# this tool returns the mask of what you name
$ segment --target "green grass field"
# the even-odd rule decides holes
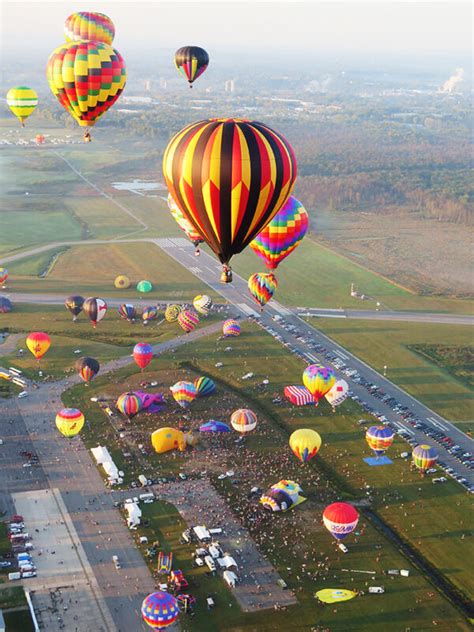
[[[29,611],[24,591],[21,586],[12,586],[4,587],[0,586],[0,608],[3,612],[7,632],[33,632],[34,628]],[[8,609],[15,609],[9,613]],[[18,608],[23,608],[20,610],[15,610]]]
[[[427,345],[429,344],[417,344],[409,346],[409,348],[435,364],[458,380],[470,387],[474,386],[474,346],[467,347],[453,346],[455,347],[437,344]]]
[[[352,352],[377,370],[382,372],[384,364],[388,366],[387,377],[395,383],[465,431],[473,429],[472,420],[473,392],[465,383],[453,376],[450,372],[410,349],[412,345],[440,344],[452,347],[464,348],[472,344],[472,329],[468,326],[443,325],[389,322],[383,323],[368,321],[345,321],[333,319],[311,319],[311,324]]]

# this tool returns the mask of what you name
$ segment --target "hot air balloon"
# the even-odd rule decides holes
[[[377,456],[384,454],[387,449],[392,445],[395,434],[388,426],[371,426],[366,432],[366,439],[367,443]]]
[[[37,134],[35,137],[35,141],[37,145],[45,144],[45,136],[42,134]]]
[[[359,519],[359,515],[356,509],[351,504],[343,502],[336,502],[329,505],[324,509],[323,516],[323,521],[325,526],[332,535],[338,540],[342,540],[356,528]]]
[[[129,419],[131,419],[142,410],[142,401],[135,393],[131,392],[121,394],[116,402],[116,406],[119,411]]]
[[[194,385],[197,393],[197,397],[203,397],[208,396],[215,392],[216,387],[214,381],[210,378],[206,376],[203,376],[198,378],[194,381]]]
[[[126,79],[126,69],[124,61],[119,52],[107,44],[95,41],[81,41],[63,44],[54,50],[49,57],[46,72],[47,80],[54,95],[59,102],[78,123],[82,127],[92,127],[99,119],[117,100],[125,87]],[[90,134],[87,129],[83,140],[90,141]]]
[[[271,487],[267,492],[260,497],[259,502],[266,509],[273,512],[285,511],[300,504],[307,499],[302,495],[303,490],[299,484],[293,481],[284,479],[273,485]]]
[[[136,288],[138,292],[143,293],[148,293],[152,291],[153,287],[152,283],[148,280],[142,280],[137,283],[137,284]]]
[[[153,357],[153,350],[151,346],[147,343],[140,342],[135,345],[133,351],[133,356],[134,360],[137,365],[142,371],[151,361]]]
[[[283,260],[297,247],[307,231],[308,225],[308,214],[302,205],[294,196],[290,196],[284,205],[267,225],[255,238],[250,244],[251,249],[260,257],[264,260],[266,266],[271,270],[276,269],[279,264]]]
[[[325,394],[325,398],[333,408],[334,412],[335,407],[341,404],[348,397],[349,387],[348,383],[343,379],[338,379],[329,391]]]
[[[12,309],[12,304],[10,300],[6,297],[2,296],[0,296],[0,313],[9,313]]]
[[[18,119],[22,127],[24,127],[24,122],[34,111],[38,103],[38,97],[36,92],[32,89],[25,86],[17,86],[19,87],[14,87],[9,90],[6,97],[7,104],[12,112]]]
[[[179,604],[176,598],[167,592],[162,591],[158,591],[148,595],[143,601],[141,611],[142,617],[146,624],[155,629],[164,629],[173,624],[178,618],[180,612],[179,608]]]
[[[236,337],[240,335],[241,331],[240,325],[233,319],[227,319],[223,324],[223,329],[222,329],[224,337]]]
[[[88,317],[92,324],[93,328],[96,328],[97,323],[104,317],[107,310],[107,303],[103,299],[96,297],[89,297],[84,300],[83,307],[84,312]]]
[[[417,469],[423,474],[430,468],[434,465],[438,458],[438,453],[433,447],[426,444],[419,444],[413,449],[412,456],[413,462]]]
[[[205,433],[227,433],[232,432],[230,428],[226,423],[216,420],[211,420],[203,424],[199,427],[199,431]]]
[[[77,321],[77,317],[83,309],[84,302],[84,298],[79,295],[70,295],[65,301],[65,306],[68,311],[73,315],[73,322]]]
[[[3,285],[6,281],[8,277],[8,271],[6,268],[0,267],[0,284]]]
[[[96,376],[100,369],[100,364],[96,359],[89,357],[82,357],[77,360],[75,364],[75,368],[82,380],[87,383],[93,380],[95,376]]]
[[[84,416],[80,410],[73,408],[64,408],[56,416],[55,422],[58,429],[63,435],[69,438],[75,436],[80,432],[84,425],[85,420]]]
[[[115,28],[111,19],[104,14],[95,12],[77,12],[72,14],[65,20],[64,31],[66,42],[76,42],[81,41],[102,42],[111,45],[115,35]]]
[[[188,408],[189,406],[196,397],[197,394],[196,389],[193,383],[184,381],[179,381],[171,387],[170,387],[173,397],[178,404],[183,408]]]
[[[201,236],[192,224],[186,218],[183,213],[170,194],[168,194],[168,206],[172,216],[178,225],[195,247],[195,255],[199,257],[200,253],[199,245],[204,242]]]
[[[199,318],[197,314],[193,311],[189,310],[182,310],[178,315],[177,319],[179,324],[184,331],[188,333],[194,330],[199,322]]]
[[[197,295],[193,301],[193,305],[197,312],[203,315],[207,316],[213,304],[212,300],[209,296],[205,295]]]
[[[209,63],[209,57],[207,52],[202,48],[195,46],[186,46],[178,49],[175,54],[175,64],[177,69],[188,81],[190,88],[192,88],[192,84],[206,69]]]
[[[307,366],[303,373],[303,383],[315,400],[315,405],[318,405],[319,400],[332,388],[336,381],[336,377],[334,371],[329,367],[327,367],[317,364]]]
[[[163,427],[153,432],[151,438],[152,446],[157,453],[164,453],[171,450],[177,449],[180,451],[184,451],[187,445],[186,438],[187,436],[180,430],[170,427]]]
[[[256,427],[257,423],[257,417],[254,412],[248,409],[238,409],[232,414],[231,419],[231,424],[234,430],[243,434],[253,431]]]
[[[27,336],[26,341],[27,346],[30,351],[38,361],[44,356],[50,347],[51,341],[49,335],[43,332],[32,332]]]
[[[156,319],[158,315],[158,311],[156,307],[152,306],[147,306],[143,308],[142,315],[143,324],[146,325],[150,322]]]
[[[299,460],[304,463],[310,461],[319,452],[322,441],[320,435],[315,431],[311,429],[298,429],[291,434],[289,441],[290,448]]]
[[[120,275],[115,278],[114,283],[115,288],[120,289],[127,289],[129,288],[131,284],[130,280],[127,276],[123,275]]]
[[[167,322],[175,322],[178,318],[179,315],[183,309],[180,305],[175,304],[171,304],[166,307],[165,314],[165,318]]]
[[[253,273],[248,280],[248,288],[254,299],[263,311],[264,305],[271,299],[278,286],[278,282],[273,273]]]
[[[189,124],[172,138],[165,151],[163,161],[163,173],[169,192],[183,213],[222,262],[227,281],[231,280],[229,262],[232,256],[242,251],[273,217],[286,201],[292,190],[297,170],[293,149],[281,135],[261,123],[238,119],[211,119]]]
[[[136,309],[132,304],[121,304],[118,308],[118,314],[123,320],[127,320],[131,322],[135,319],[137,314]]]

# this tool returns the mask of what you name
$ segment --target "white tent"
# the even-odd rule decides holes
[[[127,513],[127,523],[129,527],[140,525],[142,512],[137,503],[125,503],[124,508]]]
[[[223,574],[223,577],[229,587],[235,587],[236,584],[238,580],[237,576],[234,572],[226,570]]]
[[[237,569],[238,568],[237,564],[235,560],[232,556],[228,555],[224,555],[224,557],[219,562],[220,564],[222,560],[222,562],[221,566],[225,567],[226,569],[233,568]]]
[[[202,526],[194,526],[193,530],[197,538],[202,541],[203,540],[210,540],[211,536],[209,532],[206,527]]]
[[[112,460],[111,456],[106,447],[102,446],[97,446],[96,448],[92,448],[91,451],[95,459],[98,464],[102,464],[106,462],[111,462]]]

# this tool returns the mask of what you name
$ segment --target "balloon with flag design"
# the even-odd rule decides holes
[[[84,313],[87,315],[91,322],[93,328],[96,328],[97,323],[104,318],[107,310],[107,304],[104,299],[97,297],[89,297],[84,300],[83,307]]]

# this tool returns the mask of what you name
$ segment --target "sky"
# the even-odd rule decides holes
[[[397,2],[321,1],[253,2],[220,0],[216,2],[146,1],[134,1],[109,0],[98,2],[1,0],[1,30],[2,48],[10,53],[15,50],[52,49],[63,42],[63,24],[66,17],[74,11],[85,10],[104,12],[112,18],[116,27],[115,45],[122,53],[141,48],[177,48],[186,44],[197,44],[209,49],[277,52],[288,54],[295,57],[313,52],[340,52],[366,54],[377,53],[396,54],[469,53],[472,39],[472,8],[470,2],[416,2],[407,0]]]

